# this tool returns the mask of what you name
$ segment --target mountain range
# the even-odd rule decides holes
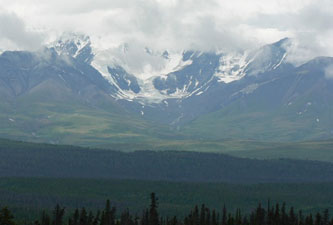
[[[167,51],[157,51],[147,48],[140,48],[126,44],[110,49],[97,48],[88,36],[78,34],[66,34],[37,52],[19,51],[4,51],[0,56],[0,120],[1,126],[0,133],[2,137],[45,142],[87,145],[97,145],[108,142],[136,142],[166,140],[198,139],[219,141],[228,139],[268,141],[297,141],[329,139],[333,137],[333,96],[332,57],[318,57],[297,66],[288,61],[289,48],[293,41],[287,38],[252,50],[233,52],[214,51],[208,52],[188,50],[179,52]]]

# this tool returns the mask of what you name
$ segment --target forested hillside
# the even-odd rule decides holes
[[[154,180],[183,181],[218,182],[246,183],[269,182],[318,182],[333,181],[333,164],[324,162],[285,159],[271,160],[260,160],[239,158],[221,154],[192,152],[170,151],[157,152],[151,151],[138,151],[127,153],[117,151],[93,149],[87,149],[79,147],[36,144],[6,141],[8,142],[0,146],[0,176],[5,177],[66,177],[89,178],[108,178]]]

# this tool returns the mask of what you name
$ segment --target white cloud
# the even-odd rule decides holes
[[[15,13],[0,12],[0,43],[1,47],[5,48],[20,49],[26,49],[30,50],[35,49],[41,47],[42,41],[43,41],[43,37],[39,32],[33,31],[28,30],[23,20],[18,17]]]
[[[105,47],[114,47],[126,42],[139,46],[147,46],[159,50],[167,49],[172,50],[190,49],[209,50],[219,49],[228,51],[230,50],[245,49],[276,41],[287,36],[294,38],[296,43],[289,58],[290,62],[298,63],[319,55],[330,55],[333,50],[333,45],[331,41],[333,37],[333,0],[327,0],[235,0],[231,1],[223,0],[96,0],[43,0],[0,0],[1,15],[6,15],[3,21],[12,21],[13,25],[12,30],[6,28],[6,22],[0,22],[0,44],[9,48],[26,48],[38,45],[41,41],[51,39],[65,31],[75,31],[85,33],[90,36],[93,41],[99,40],[98,45]],[[33,32],[31,28],[43,30],[48,39],[44,38],[39,32]]]
[[[289,33],[289,37],[293,38],[293,44],[289,50],[291,54],[287,57],[289,61],[295,64],[300,64],[316,56],[331,56],[333,48],[332,37],[333,39],[333,1],[329,0],[318,0],[316,1],[309,1],[297,10],[288,10],[278,13],[260,13],[251,19],[251,24],[267,29],[272,28],[283,32],[284,31]]]
[[[333,79],[333,65],[331,65],[325,68],[325,77],[328,79]]]

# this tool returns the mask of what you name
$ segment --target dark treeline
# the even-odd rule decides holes
[[[239,158],[223,154],[194,152],[168,151],[154,152],[156,151],[138,151],[125,153],[125,152],[77,147],[73,146],[64,146],[7,141],[0,139],[0,177],[42,177],[65,178],[101,178],[168,181],[191,182],[216,182],[239,183],[260,183],[264,182],[271,183],[275,182],[279,183],[284,182],[290,183],[299,182],[333,182],[333,163],[314,161],[284,159],[268,160],[262,160]]]
[[[225,206],[219,211],[214,209],[210,209],[204,205],[194,207],[188,215],[183,218],[177,218],[177,216],[169,217],[160,217],[158,211],[158,202],[154,193],[151,193],[151,205],[143,211],[141,215],[131,215],[128,209],[117,215],[116,207],[112,207],[108,199],[104,210],[95,212],[86,210],[85,208],[77,209],[70,215],[65,216],[65,208],[57,205],[51,214],[43,211],[39,220],[29,222],[25,225],[333,225],[333,220],[329,215],[328,209],[314,214],[303,215],[302,211],[295,211],[293,207],[287,208],[285,202],[282,205],[276,204],[271,207],[269,201],[265,208],[260,204],[248,215],[243,215],[239,208],[234,212],[229,212]],[[5,207],[0,212],[0,225],[15,225],[14,218],[9,210]]]

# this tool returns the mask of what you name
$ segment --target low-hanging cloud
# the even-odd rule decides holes
[[[251,24],[258,25],[266,29],[273,28],[283,31],[288,32],[290,37],[293,38],[293,42],[289,47],[289,54],[287,59],[294,64],[300,64],[317,56],[331,56],[333,48],[332,38],[333,38],[333,14],[333,1],[327,0],[318,0],[316,1],[310,1],[298,10],[292,11],[288,11],[275,14],[266,14],[260,13],[251,19]]]
[[[326,66],[324,73],[325,71],[325,77],[328,79],[333,79],[333,64],[331,66],[330,64],[327,68]]]
[[[296,64],[320,55],[330,55],[333,50],[333,45],[331,41],[333,37],[333,0],[255,0],[251,1],[237,0],[230,1],[220,0],[120,0],[47,0],[43,1],[37,0],[0,0],[0,5],[5,13],[0,14],[0,40],[5,38],[23,49],[32,46],[37,46],[43,39],[39,34],[27,30],[27,26],[32,27],[38,27],[44,30],[44,35],[50,40],[65,31],[74,31],[87,34],[100,48],[114,48],[125,43],[129,43],[136,46],[145,46],[161,51],[165,49],[179,51],[186,49],[205,50],[237,51],[257,47],[263,44],[274,42],[287,36],[293,38],[294,44],[289,46],[290,54],[288,60]],[[8,23],[14,24],[9,29],[5,28]]]
[[[28,31],[22,19],[21,19],[14,13],[0,12],[0,43],[6,43],[7,46],[0,46],[5,48],[9,46],[14,49],[22,49],[33,50],[37,49],[41,46],[43,42],[43,38],[41,34],[37,32]]]

